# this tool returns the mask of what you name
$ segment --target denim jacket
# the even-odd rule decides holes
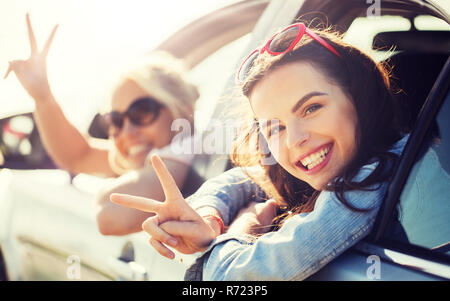
[[[185,273],[185,280],[302,280],[316,272],[329,262],[369,234],[386,191],[387,182],[374,184],[371,190],[363,191],[356,190],[345,192],[346,201],[354,207],[369,210],[362,212],[352,211],[339,201],[334,192],[322,191],[316,201],[313,211],[296,215],[286,220],[278,231],[267,233],[257,238],[246,234],[226,233],[218,236]],[[234,168],[215,178],[206,182],[188,201],[195,210],[206,205],[215,207],[221,214],[226,225],[230,224],[241,208],[245,207],[250,201],[265,201],[264,194],[257,184],[249,180],[241,168]],[[365,179],[376,167],[379,162],[373,162],[362,167],[353,180],[358,181]],[[400,155],[409,136],[405,136],[394,145],[390,151]]]

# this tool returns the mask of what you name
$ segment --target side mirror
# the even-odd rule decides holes
[[[29,138],[35,126],[32,117],[27,115],[18,115],[8,118],[2,123],[1,128],[1,135],[2,153],[7,156],[26,156],[31,154],[32,148]]]
[[[33,117],[31,113],[27,113],[10,117],[0,120],[0,166],[5,168],[18,169],[42,169],[55,168],[55,165],[48,156],[41,142]]]

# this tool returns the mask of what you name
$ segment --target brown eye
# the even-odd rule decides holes
[[[304,115],[308,115],[316,111],[322,107],[322,105],[318,104],[314,104],[310,106],[305,110],[305,111]]]

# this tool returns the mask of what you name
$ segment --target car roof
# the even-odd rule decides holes
[[[297,16],[303,19],[312,21],[315,18],[323,19],[324,15],[330,24],[337,25],[337,30],[345,31],[350,25],[355,18],[366,15],[367,11],[370,6],[366,1],[352,0],[340,0],[337,6],[336,1],[330,0],[306,0]],[[380,5],[381,15],[398,15],[408,18],[412,18],[418,15],[423,14],[432,15],[444,20],[449,24],[449,14],[442,8],[431,1],[413,0],[381,0]]]
[[[223,46],[252,31],[259,17],[267,6],[269,2],[268,0],[247,0],[224,7],[194,21],[173,34],[155,49],[167,51],[179,58],[184,59],[190,69],[191,68]],[[235,18],[238,14],[239,18]]]

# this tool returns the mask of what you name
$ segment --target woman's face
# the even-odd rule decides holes
[[[316,190],[322,190],[324,186],[341,173],[349,163],[356,153],[356,138],[357,116],[352,102],[337,85],[333,84],[320,72],[307,63],[295,62],[278,67],[265,76],[254,88],[250,96],[251,104],[254,112],[260,123],[261,132],[265,136],[272,154],[277,161],[284,169],[297,178],[306,182]]]
[[[147,126],[139,126],[134,124],[126,117],[122,129],[115,129],[114,135],[110,135],[114,142],[115,146],[125,162],[127,169],[137,169],[143,166],[147,155],[153,148],[161,148],[169,144],[172,138],[171,125],[173,119],[171,113],[167,108],[163,108],[155,121]],[[132,103],[139,98],[149,96],[144,90],[133,81],[129,80],[121,84],[115,91],[113,95],[111,105],[113,111],[125,112]]]

